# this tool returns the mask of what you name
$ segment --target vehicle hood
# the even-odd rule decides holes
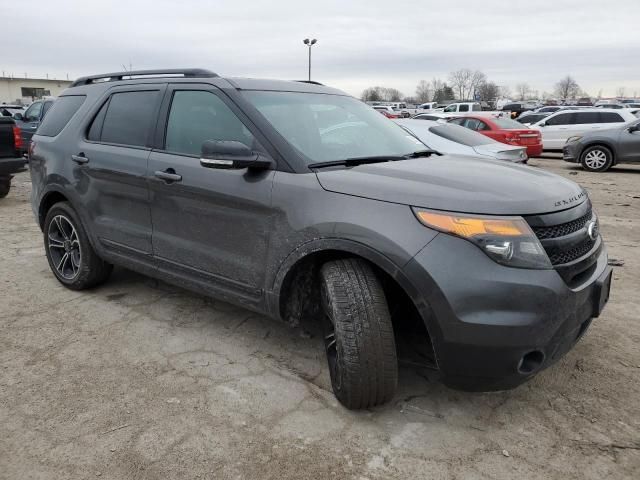
[[[468,213],[506,215],[523,215],[540,214],[563,210],[578,205],[587,199],[587,194],[579,185],[560,176],[535,168],[495,160],[453,155],[435,156],[424,158],[362,165],[347,169],[317,170],[316,175],[322,187],[328,191],[378,200],[432,209]]]

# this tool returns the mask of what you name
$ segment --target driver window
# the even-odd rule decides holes
[[[446,107],[444,111],[445,112],[454,112],[456,111],[456,107],[455,105],[451,105],[447,107]]]
[[[469,110],[469,105],[465,105],[467,104],[463,105],[460,105],[459,107],[459,111],[462,112],[468,112]]]
[[[172,152],[190,155],[200,155],[202,144],[208,140],[238,141],[254,150],[259,149],[257,142],[250,132],[228,106],[215,94],[205,91],[178,91],[174,93],[166,129],[165,144],[165,150]]]
[[[479,126],[481,122],[476,119],[466,119],[465,126],[466,127],[469,129],[474,130],[474,131],[479,129]]]

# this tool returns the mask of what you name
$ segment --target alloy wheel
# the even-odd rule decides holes
[[[584,161],[587,166],[592,169],[599,169],[605,166],[607,162],[607,156],[605,152],[599,149],[595,149],[588,152],[585,156]]]
[[[81,252],[77,232],[70,220],[65,215],[56,215],[49,224],[47,235],[48,240],[47,243],[50,257],[53,265],[59,275],[66,280],[72,280],[77,276],[80,270],[81,258]]]

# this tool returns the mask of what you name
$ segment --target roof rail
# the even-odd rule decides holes
[[[190,69],[173,69],[151,70],[126,71],[81,77],[75,80],[69,87],[73,87],[107,81],[117,81],[129,78],[150,76],[177,75],[181,75],[185,78],[206,78],[219,77],[216,73],[203,69],[192,68]]]
[[[316,81],[306,80],[293,80],[296,82],[301,83],[305,83],[317,85],[323,86],[325,85],[321,83]]]

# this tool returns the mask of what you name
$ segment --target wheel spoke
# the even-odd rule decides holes
[[[55,221],[57,228],[59,232],[64,238],[65,240],[69,240],[69,237],[63,226],[62,218],[61,216],[57,216],[56,218],[55,216]]]
[[[64,248],[64,243],[60,240],[59,240],[50,234],[48,235],[49,243],[49,247],[52,248]]]
[[[64,275],[64,267],[69,257],[69,253],[65,253],[62,257],[59,263],[56,268],[60,273]]]

